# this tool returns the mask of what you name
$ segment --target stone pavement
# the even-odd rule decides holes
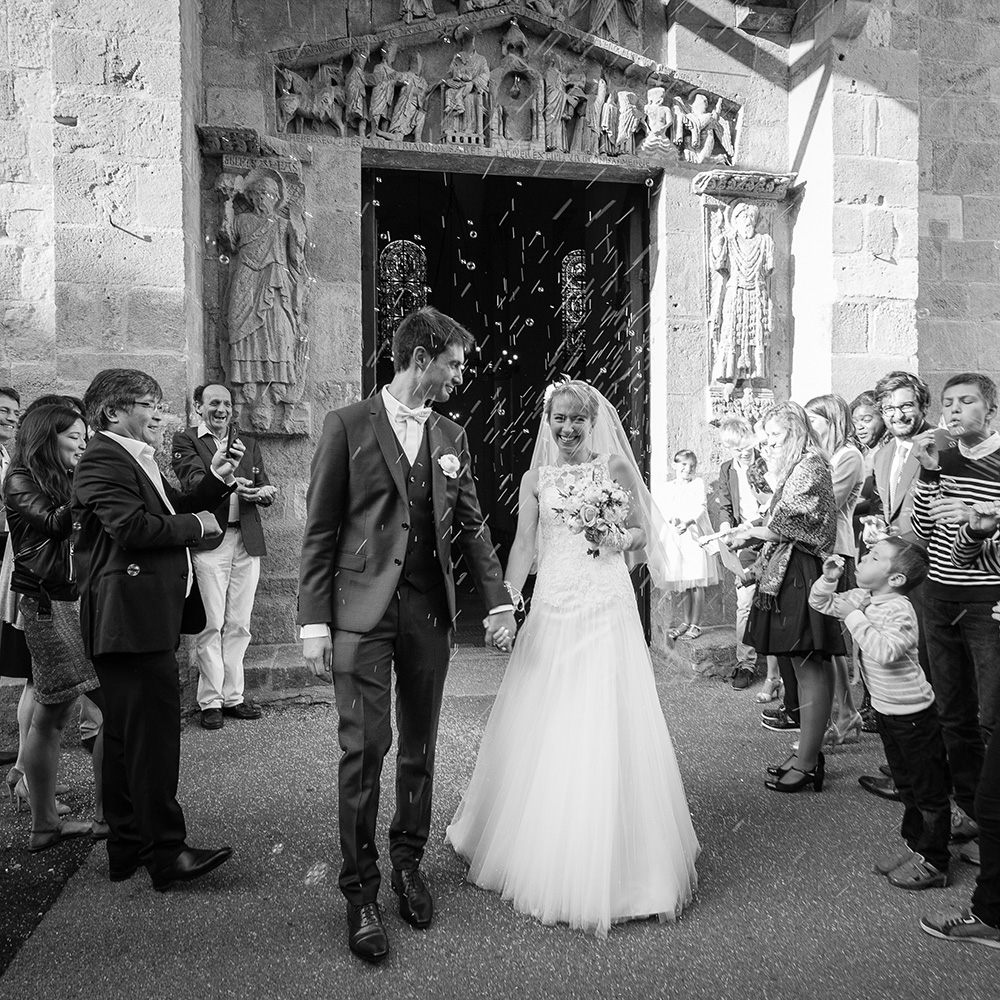
[[[434,824],[423,868],[438,902],[434,927],[419,933],[401,922],[386,877],[381,897],[393,948],[389,959],[377,969],[362,964],[346,949],[343,905],[337,889],[338,850],[335,817],[336,714],[331,705],[274,704],[259,723],[234,723],[213,734],[189,724],[183,735],[182,794],[194,846],[234,844],[234,860],[198,883],[155,894],[143,873],[123,885],[107,882],[104,848],[96,846],[0,980],[1,999],[48,1000],[76,996],[108,1000],[212,998],[598,998],[862,998],[954,997],[962,1000],[997,997],[997,952],[931,940],[916,927],[918,915],[949,900],[968,901],[976,870],[955,861],[953,888],[917,893],[898,891],[870,872],[872,859],[894,844],[899,807],[862,793],[855,779],[881,761],[876,736],[830,754],[825,792],[779,796],[762,789],[763,764],[781,759],[787,740],[760,728],[754,694],[658,664],[658,688],[680,761],[702,850],[697,899],[676,925],[638,922],[616,927],[605,942],[564,927],[543,927],[494,895],[463,883],[463,866],[443,843],[443,828],[458,804],[505,661],[499,654],[461,646],[451,669],[439,744]],[[0,827],[7,842],[27,839],[27,818],[5,815]],[[393,792],[389,773],[383,788],[382,852]],[[71,749],[69,768],[84,773]]]

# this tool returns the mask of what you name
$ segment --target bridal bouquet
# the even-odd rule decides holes
[[[589,480],[583,479],[566,488],[559,488],[558,492],[563,501],[563,507],[553,508],[572,533],[587,532],[588,539],[593,542],[596,537],[609,540],[621,541],[623,536],[627,536],[624,527],[631,504],[631,494],[612,479],[597,480],[596,476]],[[601,554],[598,546],[587,550],[588,554],[596,558]],[[612,548],[624,547],[612,542]]]

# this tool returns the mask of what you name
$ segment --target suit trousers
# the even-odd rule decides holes
[[[979,838],[981,861],[980,871],[972,898],[972,909],[977,917],[990,925],[1000,927],[1000,734],[1000,729],[994,729],[990,737],[976,795],[975,812],[980,831]]]
[[[744,587],[738,586],[735,588],[736,594],[736,656],[737,664],[756,671],[757,654],[755,649],[744,641],[745,632],[750,610],[756,590],[755,586]]]
[[[201,709],[237,706],[244,701],[244,656],[251,640],[250,624],[255,595],[260,575],[261,559],[247,554],[239,528],[227,527],[220,545],[213,550],[193,553],[193,564],[206,616],[206,628],[195,638],[195,649],[199,666],[198,703]]]
[[[376,834],[382,766],[391,744],[391,696],[395,671],[396,715],[398,742],[396,769],[396,810],[389,829],[389,851],[393,867],[401,869],[418,865],[429,833],[436,739],[444,686],[450,659],[450,620],[444,583],[425,593],[402,581],[381,620],[370,632],[362,634],[336,630],[333,634],[333,676],[339,716],[339,740],[343,752],[339,767],[339,821],[343,863],[340,878],[341,891],[353,906],[377,900],[380,883]]]
[[[94,664],[105,700],[103,777],[104,812],[111,831],[107,846],[111,870],[127,868],[141,862],[152,872],[170,865],[185,847],[186,830],[183,813],[176,798],[180,755],[180,692],[177,660],[173,649],[149,653],[119,653],[94,656]]]

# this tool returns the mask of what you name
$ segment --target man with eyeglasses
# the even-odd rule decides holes
[[[20,412],[20,397],[16,389],[6,386],[0,388],[0,559],[6,548],[8,533],[5,513],[2,501],[2,485],[10,464],[10,452]]]
[[[244,451],[240,443],[215,450],[211,474],[185,495],[163,480],[154,457],[161,440],[162,392],[154,378],[132,368],[100,371],[86,391],[85,407],[95,433],[74,474],[75,559],[81,596],[81,626],[86,653],[94,663],[106,701],[103,773],[105,815],[112,831],[107,844],[110,880],[124,881],[145,865],[156,891],[203,875],[229,860],[231,847],[200,851],[187,846],[184,814],[176,799],[180,751],[180,689],[176,654],[180,633],[197,633],[205,626],[205,616],[194,577],[189,549],[222,532],[213,512],[237,486],[233,473]]]

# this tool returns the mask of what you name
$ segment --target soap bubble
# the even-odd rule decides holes
[[[223,254],[219,256],[219,262],[224,265],[230,264],[230,259],[227,255]]]

